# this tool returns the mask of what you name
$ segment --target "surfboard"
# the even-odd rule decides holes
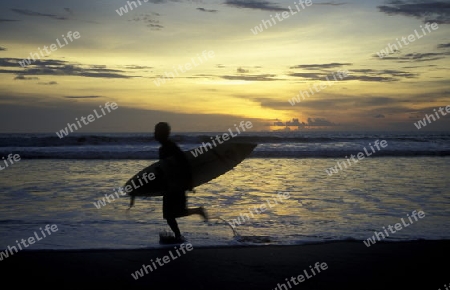
[[[194,149],[190,150],[184,152],[190,165],[193,179],[193,186],[196,187],[212,180],[224,174],[232,169],[240,163],[252,153],[257,144],[251,143],[225,142],[212,148],[200,146],[198,150]],[[124,189],[130,197],[143,196],[162,196],[167,189],[167,187],[180,182],[183,172],[180,172],[180,167],[174,157],[156,162],[138,172],[125,183]],[[187,190],[184,186],[182,189]],[[198,156],[194,156],[194,152]],[[202,153],[199,153],[200,148]]]

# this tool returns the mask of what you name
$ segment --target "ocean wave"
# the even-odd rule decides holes
[[[247,142],[261,144],[306,144],[311,143],[364,142],[368,143],[377,139],[386,139],[397,142],[412,142],[429,143],[450,142],[450,133],[431,133],[425,134],[401,133],[297,133],[259,132],[243,135],[239,135],[233,138],[234,141]],[[49,134],[0,134],[0,147],[54,147],[77,146],[127,145],[149,145],[156,142],[152,134],[148,133],[116,133],[88,134],[74,133],[60,139],[56,134]],[[224,133],[193,133],[173,134],[172,139],[179,144],[200,144],[210,142],[212,137],[223,134]]]
[[[86,152],[80,151],[40,151],[36,150],[26,151],[16,150],[12,153],[20,155],[21,159],[88,159],[111,160],[122,160],[126,159],[141,160],[154,160],[158,159],[158,153],[156,150],[146,151],[105,151],[99,150]],[[326,150],[300,151],[296,150],[286,151],[261,151],[256,150],[247,158],[342,158],[357,153],[357,150],[350,151],[338,150]],[[450,150],[417,150],[389,151],[379,151],[371,155],[370,158],[387,157],[410,157],[433,156],[450,156]],[[9,152],[0,150],[0,156],[7,156]]]
[[[411,133],[304,133],[257,132],[246,135],[239,135],[226,142],[244,142],[259,144],[250,157],[267,158],[338,158],[362,152],[366,147],[369,151],[370,145],[376,140],[386,140],[388,145],[370,157],[397,156],[450,156],[450,133],[429,133],[425,134]],[[150,133],[83,134],[78,133],[67,136],[61,139],[51,134],[0,134],[0,157],[18,153],[23,159],[157,159],[159,145]],[[172,138],[182,149],[187,151],[208,143],[213,144],[211,138],[220,133],[187,133],[179,134],[173,133]]]

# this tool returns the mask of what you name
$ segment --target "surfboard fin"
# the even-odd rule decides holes
[[[135,196],[131,196],[130,199],[130,204],[129,209],[131,209],[134,205],[135,200]]]

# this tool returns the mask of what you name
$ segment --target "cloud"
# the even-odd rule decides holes
[[[221,78],[229,80],[234,80],[253,81],[275,81],[280,79],[273,78],[277,75],[267,74],[263,74],[261,75],[244,75],[232,76],[228,75],[220,76]]]
[[[237,97],[242,97],[253,102],[257,102],[259,103],[261,107],[265,107],[277,110],[289,109],[293,108],[292,107],[287,101],[278,99],[271,97],[264,97],[244,96],[239,96]]]
[[[300,123],[298,119],[294,118],[293,117],[292,121],[287,121],[285,125],[288,126],[302,126],[306,124],[303,121],[301,124],[301,121]]]
[[[349,4],[346,2],[340,3],[324,2],[322,3],[314,3],[314,5],[322,5],[335,6],[339,6]]]
[[[202,0],[147,0],[147,1],[143,0],[146,2],[143,3],[150,2],[148,3],[158,4],[162,4],[172,2],[187,2],[198,3],[202,3]]]
[[[132,65],[127,65],[123,67],[126,67],[124,68],[137,70],[148,69],[152,69],[153,67],[148,66]]]
[[[65,20],[69,19],[67,17],[59,16],[52,14],[46,14],[29,10],[27,9],[18,9],[12,8],[11,11],[12,11],[19,14],[28,16],[47,17],[58,20]]]
[[[87,77],[96,78],[131,78],[131,77],[117,72],[124,72],[119,70],[105,69],[94,69],[84,68],[74,65],[69,64],[55,68],[52,68],[40,66],[31,67],[31,69],[29,65],[23,73],[29,75],[38,75],[73,76]]]
[[[246,70],[240,67],[237,69],[238,74],[239,73],[248,73],[249,71],[250,70]]]
[[[42,85],[55,85],[59,84],[55,81],[51,81],[49,82],[40,82],[37,84]]]
[[[260,10],[267,11],[288,11],[288,9],[277,6],[273,3],[267,2],[269,1],[259,0],[226,0],[225,3],[227,5],[238,8],[244,8]]]
[[[39,78],[37,77],[27,77],[23,75],[18,75],[13,79],[16,80],[39,80]]]
[[[211,10],[203,8],[195,8],[198,10],[204,12],[215,13],[219,11],[217,10],[215,10],[211,9]]]
[[[135,16],[131,19],[127,21],[141,22],[142,23],[153,30],[160,30],[164,28],[164,26],[160,24],[160,21],[156,18],[160,17],[160,14],[155,12],[150,12],[152,13],[141,14]]]
[[[5,67],[20,67],[19,65],[19,61],[21,61],[24,59],[12,58],[0,58],[0,67],[4,66]],[[49,59],[51,60],[39,60],[35,62],[35,65],[48,66],[55,66],[64,65],[65,63],[65,61],[53,60]],[[32,65],[34,64],[30,64],[30,66]]]
[[[373,107],[373,106],[377,107],[382,106],[394,105],[400,102],[400,101],[401,100],[390,97],[370,96],[368,97],[360,98],[353,102],[353,106],[358,107],[363,107],[368,106]]]
[[[433,110],[437,108],[443,108],[445,112],[446,103],[443,104],[434,106],[430,106],[424,107],[420,109],[410,109],[408,112],[410,116],[407,118],[412,119],[423,119],[426,114],[430,115],[433,114]]]
[[[449,52],[444,52],[440,53],[411,53],[400,56],[386,56],[382,58],[379,57],[375,55],[372,57],[376,57],[381,60],[394,60],[399,63],[412,62],[419,62],[432,61],[442,59],[446,57],[446,56],[450,54]]]
[[[336,126],[338,125],[334,123],[330,121],[329,121],[325,118],[308,118],[307,121],[307,126]]]
[[[290,67],[290,69],[304,69],[311,70],[322,69],[339,68],[343,66],[350,66],[353,64],[349,63],[329,63],[325,64],[318,64],[300,65]]]
[[[308,118],[306,123],[304,122],[300,122],[298,118],[294,118],[290,121],[284,122],[279,121],[275,121],[272,126],[286,127],[290,127],[295,126],[299,128],[312,127],[325,127],[336,126],[338,125],[330,121],[325,118]]]
[[[90,99],[103,98],[100,96],[64,96],[64,98],[71,99]]]
[[[357,97],[337,94],[327,94],[320,98],[311,98],[306,102],[302,102],[299,106],[304,110],[309,111],[327,111],[352,112],[352,114],[356,114],[352,108],[357,108],[363,117],[369,116],[373,116],[380,113],[387,115],[391,113],[402,113],[410,111],[409,105],[413,104],[418,106],[427,105],[433,102],[440,102],[449,95],[442,92],[433,92],[429,94],[409,95],[405,97],[377,96],[367,95],[362,95]],[[257,102],[262,107],[278,110],[292,110],[292,106],[287,101],[272,97],[247,97],[250,101]]]
[[[418,76],[417,74],[403,71],[396,70],[392,70],[384,69],[386,70],[378,71],[382,74],[386,74],[390,75],[394,77],[415,78]]]
[[[437,47],[437,48],[442,49],[446,48],[450,48],[450,43],[445,43],[447,44],[439,44]]]
[[[0,89],[0,104],[1,108],[0,121],[0,132],[23,133],[54,132],[69,122],[73,122],[76,116],[84,116],[100,105],[102,100],[106,100],[107,97],[94,99],[71,99],[63,98],[64,94],[57,98],[49,98],[47,94],[40,95],[39,92],[27,94],[10,93]],[[231,112],[222,114],[188,113],[161,111],[142,108],[138,104],[137,108],[123,106],[117,102],[121,109],[111,118],[102,118],[86,127],[87,132],[147,132],[150,124],[155,124],[165,119],[176,132],[190,132],[194,130],[198,132],[224,132],[229,129],[229,124],[237,124],[243,120],[249,120],[248,116],[245,116]],[[267,121],[250,118],[254,128],[263,129],[262,123]]]
[[[378,114],[373,117],[375,118],[385,118],[385,115],[381,114]]]
[[[407,72],[403,71],[393,70],[384,70],[362,69],[354,69],[350,72],[346,71],[344,75],[343,72],[320,71],[316,72],[298,73],[293,73],[287,74],[292,77],[297,77],[310,80],[321,81],[327,81],[327,77],[329,81],[349,81],[354,80],[368,82],[377,82],[381,81],[390,82],[398,81],[402,78],[413,78],[417,77],[417,74]],[[321,68],[322,66],[327,67],[327,65],[311,65],[311,69],[314,68]],[[343,74],[340,77],[339,73]]]
[[[147,24],[147,27],[151,28],[153,30],[162,30],[160,29],[164,28],[164,26],[157,24]]]
[[[399,80],[397,79],[392,77],[380,76],[367,76],[362,75],[358,76],[350,76],[345,79],[348,80],[355,80],[365,82],[394,82]]]
[[[280,121],[277,121],[273,123],[273,126],[285,126],[285,123],[284,123]]]
[[[71,15],[74,15],[74,12],[69,8],[64,8],[65,11]]]
[[[277,126],[281,127],[292,126],[303,127],[308,124],[301,122],[300,122],[298,118],[294,118],[290,121],[282,122],[283,121],[278,121],[278,120],[274,122],[272,126]]]
[[[15,22],[20,20],[5,19],[0,19],[0,23],[5,22]]]
[[[18,60],[20,59],[10,58],[0,58],[0,73],[8,73],[17,74],[21,72],[23,71],[21,70],[20,69],[20,65],[18,64]],[[15,68],[15,70],[7,69],[1,69],[1,67]]]
[[[389,69],[383,70],[361,69],[354,69],[356,70],[352,70],[352,75],[346,78],[347,79],[352,79],[352,77],[354,77],[353,79],[361,79],[364,77],[373,77],[385,75],[387,77],[392,77],[393,80],[399,80],[394,78],[396,77],[409,78],[415,78],[419,75],[417,74],[416,74],[404,71],[396,70],[387,70]],[[366,75],[356,75],[357,71]]]
[[[21,77],[28,75],[42,75],[65,76],[73,76],[97,78],[132,78],[135,76],[128,76],[124,70],[110,69],[103,65],[94,65],[84,66],[77,64],[73,64],[65,61],[55,60],[39,60],[29,65],[24,69],[19,66],[18,62],[23,60],[22,59],[12,58],[0,58],[0,67],[13,67],[17,70],[4,70],[0,69],[0,73],[10,73],[17,74],[19,79],[24,79]]]
[[[317,73],[290,73],[289,76],[296,77],[304,78],[306,79],[317,80],[323,78],[324,78],[328,75],[319,72]]]
[[[439,24],[450,24],[450,3],[443,2],[439,1],[404,1],[395,0],[387,2],[387,5],[378,6],[379,11],[387,14],[388,15],[401,15],[415,17],[423,20],[424,23],[429,22],[435,22]]]

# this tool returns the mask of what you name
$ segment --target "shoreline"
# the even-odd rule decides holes
[[[103,159],[97,156],[105,152],[100,152],[95,156],[90,157],[82,156],[67,156],[65,157],[61,156],[55,157],[50,155],[54,153],[48,153],[37,156],[31,156],[23,152],[19,152],[20,154],[21,160],[33,160],[72,161],[126,161],[130,160],[137,161],[158,161],[159,159],[153,156],[136,156],[128,155],[121,157],[113,156],[113,154],[105,155]],[[309,155],[297,156],[295,152],[291,154],[280,155],[276,152],[271,153],[265,152],[263,153],[253,152],[244,160],[251,159],[291,159],[308,160],[312,159],[327,160],[342,160],[342,155],[329,154],[313,155],[315,156]],[[422,152],[409,151],[410,152],[399,155],[387,153],[375,157],[369,157],[372,159],[401,158],[407,159],[424,158],[446,158],[450,157],[450,150],[446,150],[444,151]],[[0,154],[8,152],[0,152]]]
[[[438,265],[447,260],[450,240],[421,240],[400,242],[380,242],[368,248],[360,241],[339,241],[301,245],[283,246],[196,247],[188,254],[136,280],[130,275],[157,257],[163,256],[174,247],[170,246],[158,249],[104,250],[89,249],[83,250],[31,250],[23,251],[5,260],[0,262],[0,270],[5,278],[20,273],[21,279],[14,282],[14,286],[29,286],[44,282],[46,287],[75,289],[84,286],[116,289],[125,287],[154,289],[278,289],[278,283],[283,290],[283,282],[288,289],[373,289],[391,289],[398,285],[404,289],[422,284],[431,289],[436,289],[449,282],[447,271]],[[289,288],[286,279],[302,274],[304,270],[310,271],[317,262],[327,264],[327,269],[296,286],[291,281]]]

